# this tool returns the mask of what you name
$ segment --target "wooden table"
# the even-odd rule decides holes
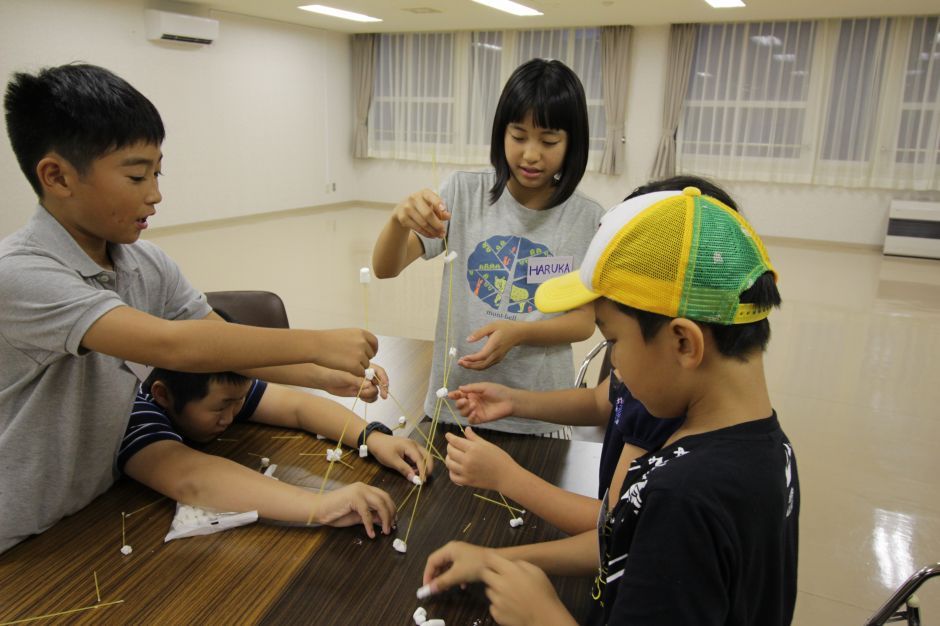
[[[428,554],[452,538],[495,547],[558,538],[559,531],[527,513],[525,526],[510,529],[506,510],[473,497],[474,490],[454,486],[440,463],[423,489],[405,555],[393,551],[392,537],[405,535],[414,497],[401,509],[397,534],[369,540],[361,527],[341,529],[293,527],[259,523],[211,535],[164,542],[176,504],[130,480],[121,480],[85,509],[0,555],[0,624],[100,604],[98,608],[58,616],[53,622],[124,624],[412,624],[412,613],[419,604],[415,596]],[[297,439],[274,439],[290,432],[249,423],[235,426],[206,450],[256,468],[261,453],[280,466],[274,475],[308,487],[318,483],[327,466],[322,457],[299,456],[301,452],[325,451],[326,443],[306,434]],[[493,434],[489,438],[506,449],[523,465],[554,483],[593,496],[600,453],[599,444]],[[444,618],[449,625],[490,624],[488,605],[479,585],[462,592],[453,592],[422,602],[430,617]],[[330,477],[343,484],[359,480],[380,486],[399,504],[412,487],[399,474],[349,454],[353,469],[335,465]],[[590,580],[557,578],[554,582],[567,606],[582,620],[590,605]],[[417,415],[426,382],[405,408]],[[127,512],[124,534],[134,553],[122,556],[122,512]],[[407,349],[426,350],[428,342],[398,341]],[[395,363],[387,365],[396,391]],[[434,443],[442,452],[446,445],[439,433]],[[427,377],[428,359],[410,368],[422,367]],[[96,593],[94,573],[100,590],[100,603]]]

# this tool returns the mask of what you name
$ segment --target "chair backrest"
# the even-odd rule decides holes
[[[583,360],[575,379],[575,387],[582,388],[586,387],[587,383],[585,379],[589,365],[598,354],[603,350],[602,360],[600,366],[597,384],[603,382],[610,373],[611,368],[610,357],[610,346],[607,341],[601,341],[592,348]]]
[[[289,328],[286,310],[280,297],[272,292],[247,290],[245,291],[225,291],[209,292],[205,294],[209,304],[214,310],[221,313],[235,322],[247,325],[275,328]]]

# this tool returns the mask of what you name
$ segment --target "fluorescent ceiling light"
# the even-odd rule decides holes
[[[782,45],[782,40],[775,36],[767,35],[761,35],[759,36],[753,36],[750,38],[752,42],[758,45],[769,47],[778,47]]]
[[[322,5],[315,4],[313,5],[298,6],[299,9],[315,13],[343,19],[360,22],[380,22],[384,20],[361,14]]]
[[[714,8],[733,8],[742,7],[746,6],[742,0],[706,0],[707,3]]]
[[[473,0],[474,2],[502,11],[518,16],[539,16],[544,14],[541,12],[510,0]]]

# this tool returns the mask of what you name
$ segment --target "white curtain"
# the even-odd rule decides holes
[[[677,145],[679,170],[727,179],[909,189],[939,189],[940,123],[940,34],[937,17],[927,18],[894,18],[700,25]]]
[[[604,89],[606,135],[604,150],[599,168],[602,174],[622,174],[624,165],[625,125],[629,77],[629,66],[630,44],[632,36],[632,26],[610,26],[602,28],[602,77]]]
[[[669,47],[660,145],[651,172],[651,179],[667,178],[676,174],[676,135],[689,84],[689,73],[695,48],[697,24],[674,24],[670,26]]]
[[[375,59],[374,48],[376,36],[372,34],[355,34],[352,39],[352,60],[355,78],[354,91],[355,124],[353,142],[353,156],[359,158],[367,157],[368,152],[368,116],[371,106],[374,78],[374,63]]]
[[[503,85],[516,67],[531,58],[551,58],[563,61],[577,73],[584,86],[588,103],[591,150],[588,167],[596,170],[605,145],[604,97],[601,70],[601,29],[557,29],[555,30],[396,34],[378,35],[373,96],[368,125],[368,153],[370,157],[480,165],[488,163],[492,122]]]

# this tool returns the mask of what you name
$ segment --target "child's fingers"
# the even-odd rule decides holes
[[[374,525],[372,514],[368,503],[364,497],[359,497],[352,503],[354,509],[358,514],[369,538],[375,538]]]
[[[418,468],[419,476],[424,482],[427,474],[433,471],[434,460],[428,452],[413,442],[410,442],[410,445],[403,450],[403,454]]]
[[[464,437],[461,437],[453,433],[445,433],[445,437],[448,442],[447,452],[448,456],[455,455],[453,456],[462,457],[463,453],[469,449],[471,445]]]

